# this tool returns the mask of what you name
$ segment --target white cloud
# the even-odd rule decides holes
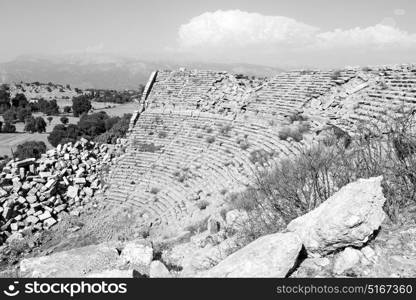
[[[257,13],[251,13],[238,10],[220,11],[207,12],[193,18],[187,23],[180,26],[178,34],[179,38],[179,46],[183,49],[207,48],[205,47],[218,48],[256,46],[272,47],[279,50],[286,50],[303,47],[307,45],[309,49],[314,48],[318,49],[336,47],[364,47],[403,46],[416,45],[416,34],[411,34],[396,27],[394,22],[385,22],[364,28],[340,29],[325,32],[314,26],[306,24],[284,16],[267,16]]]
[[[320,33],[316,36],[317,40],[317,45],[328,48],[337,47],[381,47],[396,46],[403,47],[416,46],[416,34],[410,34],[395,27],[381,24],[377,24],[377,25],[364,28],[357,27],[352,29],[345,30],[337,29],[333,31]]]
[[[179,33],[179,43],[183,48],[202,47],[246,46],[248,45],[281,43],[286,44],[298,44],[307,42],[318,30],[318,28],[297,21],[293,19],[281,16],[266,16],[256,13],[249,13],[238,10],[224,11],[219,10],[215,12],[207,12],[193,18],[186,24],[180,26]]]
[[[406,14],[406,11],[403,9],[397,8],[399,9],[395,9],[394,12],[394,14],[398,16],[402,16]]]
[[[99,44],[87,46],[85,50],[86,53],[93,53],[102,52],[104,48],[104,44],[103,43],[99,43]]]

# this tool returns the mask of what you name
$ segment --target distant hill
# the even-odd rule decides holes
[[[21,56],[10,62],[0,63],[0,83],[22,82],[52,82],[65,85],[67,84],[84,89],[88,88],[107,89],[138,89],[140,84],[145,84],[151,72],[156,69],[176,69],[180,67],[217,70],[222,70],[234,73],[243,73],[247,75],[262,76],[270,76],[282,71],[281,69],[263,66],[244,64],[229,64],[189,63],[154,62],[142,61],[135,58],[104,54],[90,54],[72,54],[56,56]]]

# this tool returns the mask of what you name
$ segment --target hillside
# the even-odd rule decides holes
[[[84,89],[88,88],[109,89],[137,89],[139,84],[147,81],[148,74],[157,69],[173,69],[181,67],[181,63],[171,63],[144,61],[134,58],[100,54],[71,54],[73,55],[50,56],[21,56],[12,61],[0,64],[0,83],[21,82],[31,82],[35,81],[61,83]],[[280,69],[261,66],[242,64],[229,65],[225,64],[189,63],[183,64],[191,68],[213,69],[230,71],[234,73],[238,73],[249,74],[259,76],[266,76],[273,75],[280,71]]]

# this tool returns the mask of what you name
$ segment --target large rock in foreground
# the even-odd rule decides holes
[[[232,254],[210,270],[203,274],[204,277],[285,277],[296,264],[302,245],[300,238],[296,234],[290,233],[277,233],[261,237],[243,248]]]
[[[134,277],[134,271],[142,276],[148,276],[150,266],[153,256],[153,250],[148,242],[144,240],[135,240],[124,243],[112,242],[98,244],[56,253],[46,256],[29,258],[21,261],[20,266],[20,277],[27,277],[44,278],[79,277]]]
[[[353,183],[348,184],[314,210],[292,221],[287,227],[289,231],[297,233],[300,236],[309,256],[320,256],[335,251],[336,249],[343,248],[350,246],[360,247],[366,243],[371,235],[379,228],[386,216],[382,208],[386,199],[383,194],[381,184],[382,176],[366,179],[361,179]]]
[[[119,256],[116,245],[105,243],[104,244],[94,245],[84,247],[56,253],[48,256],[36,257],[22,260],[20,264],[20,276],[36,278],[55,277],[59,278],[64,277],[83,277],[92,272],[99,272],[111,268],[115,268],[117,264]]]

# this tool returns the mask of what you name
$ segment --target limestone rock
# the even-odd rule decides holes
[[[297,233],[300,237],[307,251],[309,256],[320,256],[348,246],[354,246],[359,247],[366,243],[371,235],[378,229],[385,218],[385,214],[382,208],[385,201],[381,186],[382,176],[368,179],[361,179],[344,187],[314,210],[292,221],[287,227],[288,231]]]
[[[346,271],[351,269],[359,263],[362,255],[360,251],[356,249],[349,247],[348,247],[339,254],[335,261],[333,270],[335,274],[339,275],[345,272]]]
[[[150,265],[150,277],[153,278],[170,278],[171,276],[170,272],[169,271],[163,263],[159,261],[152,261]]]
[[[37,278],[54,277],[83,277],[92,272],[98,272],[109,269],[113,266],[116,267],[118,262],[119,256],[116,247],[111,244],[105,243],[103,244],[89,246],[56,253],[48,256],[35,257],[22,260],[20,264],[20,276],[25,277]]]
[[[290,233],[278,233],[264,236],[263,236],[229,256],[203,275],[207,277],[283,277],[287,276],[289,272],[295,265],[303,244],[300,239],[296,234]]]
[[[107,270],[100,272],[95,273],[91,273],[84,277],[93,278],[133,278],[134,276],[134,271],[132,270],[124,270],[114,269],[112,270]]]
[[[132,241],[127,243],[122,250],[120,257],[124,264],[128,264],[139,271],[143,271],[148,272],[151,263],[153,259],[153,249],[143,241]]]

